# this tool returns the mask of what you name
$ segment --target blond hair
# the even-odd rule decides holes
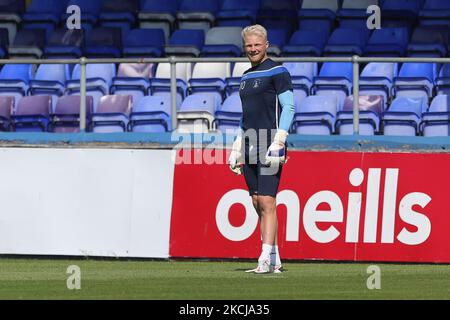
[[[247,35],[254,35],[262,37],[266,42],[267,40],[267,30],[262,26],[258,24],[254,25],[248,26],[242,30],[241,35],[244,42]]]

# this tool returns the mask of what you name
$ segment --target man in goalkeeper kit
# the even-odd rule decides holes
[[[276,197],[282,171],[282,166],[286,160],[286,141],[295,111],[292,85],[290,75],[286,68],[267,57],[267,50],[269,46],[266,29],[259,25],[254,25],[245,28],[242,32],[245,53],[253,66],[243,74],[240,85],[240,96],[242,103],[243,113],[238,133],[229,158],[229,165],[232,171],[240,176],[243,172],[253,204],[260,219],[260,227],[262,238],[262,252],[258,260],[258,267],[246,272],[263,273],[281,273],[281,262],[278,250],[277,237]]]

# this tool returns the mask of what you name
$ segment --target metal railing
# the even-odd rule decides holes
[[[248,58],[205,58],[175,57],[171,56],[166,58],[143,58],[89,59],[83,57],[79,59],[29,59],[25,58],[13,59],[0,59],[0,65],[9,64],[80,64],[80,132],[86,132],[86,93],[87,89],[86,72],[86,64],[103,64],[112,63],[116,64],[125,63],[170,63],[170,73],[171,77],[170,86],[171,96],[172,128],[177,129],[177,94],[176,71],[176,63],[183,63],[212,62],[248,62]],[[409,58],[395,57],[365,57],[353,56],[351,57],[271,57],[274,61],[281,62],[311,62],[315,63],[334,62],[351,62],[353,65],[353,130],[354,134],[359,134],[359,78],[360,64],[374,62],[399,63],[450,63],[450,58],[417,58],[413,57]]]

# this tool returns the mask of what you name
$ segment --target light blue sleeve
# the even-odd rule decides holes
[[[281,117],[280,118],[279,125],[279,129],[285,130],[285,131],[289,132],[295,112],[294,96],[292,91],[288,90],[283,93],[278,95],[278,98],[280,103],[282,107]]]

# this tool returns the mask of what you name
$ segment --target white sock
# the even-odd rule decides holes
[[[270,257],[271,265],[273,265],[277,266],[281,265],[281,261],[278,248],[278,245],[274,245],[272,248],[271,254]]]
[[[270,259],[270,257],[272,249],[273,246],[268,244],[263,244],[262,247],[262,252],[258,260],[259,263]]]

